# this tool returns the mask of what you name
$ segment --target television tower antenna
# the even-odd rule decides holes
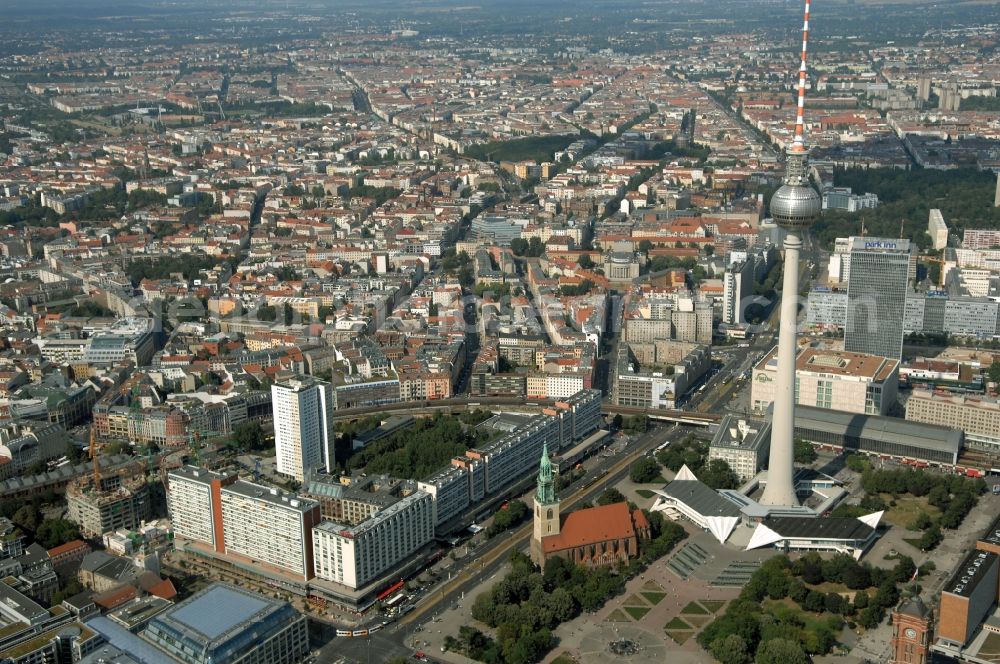
[[[804,111],[807,74],[807,49],[809,29],[810,0],[805,0],[804,16],[801,53],[797,101],[797,110],[792,152],[802,153],[806,151],[804,140]]]

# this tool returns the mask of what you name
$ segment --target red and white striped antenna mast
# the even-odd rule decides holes
[[[810,0],[805,0],[804,19],[802,37],[801,59],[799,71],[799,77],[796,120],[794,138],[791,151],[796,152],[805,152],[804,135],[804,110],[807,73],[807,50],[809,30]]]

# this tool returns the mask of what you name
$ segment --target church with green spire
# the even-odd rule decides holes
[[[639,553],[639,541],[650,538],[649,522],[639,509],[630,512],[627,502],[623,502],[576,510],[563,517],[560,508],[560,502],[556,493],[552,463],[549,457],[547,445],[543,445],[537,480],[537,487],[533,500],[533,532],[530,545],[531,559],[543,569],[547,558],[559,556],[578,564],[590,567],[612,566],[625,563]]]

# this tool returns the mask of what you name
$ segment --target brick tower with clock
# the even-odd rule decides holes
[[[927,664],[931,637],[932,612],[917,596],[911,599],[905,600],[892,612],[894,631],[892,642],[893,646],[893,657],[890,664]]]

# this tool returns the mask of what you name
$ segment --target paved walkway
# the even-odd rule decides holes
[[[554,633],[560,643],[542,662],[550,662],[565,651],[582,664],[606,664],[613,662],[663,661],[668,655],[671,662],[706,664],[713,661],[695,641],[694,634],[712,619],[711,614],[682,615],[682,611],[693,601],[706,600],[728,601],[738,595],[740,588],[710,588],[707,581],[694,575],[683,581],[666,564],[687,542],[696,542],[716,553],[719,546],[709,534],[693,531],[689,524],[684,524],[690,536],[667,556],[650,566],[645,573],[630,580],[622,594],[613,598],[593,614],[583,614],[572,621],[559,626]],[[679,645],[666,634],[665,625],[679,617],[693,627],[686,642]],[[611,642],[622,638],[633,640],[641,649],[631,655],[616,655],[609,650]],[[637,619],[626,610],[629,606],[637,615],[642,608],[646,612]],[[726,551],[727,556],[737,553]],[[709,545],[706,536],[715,546]]]

